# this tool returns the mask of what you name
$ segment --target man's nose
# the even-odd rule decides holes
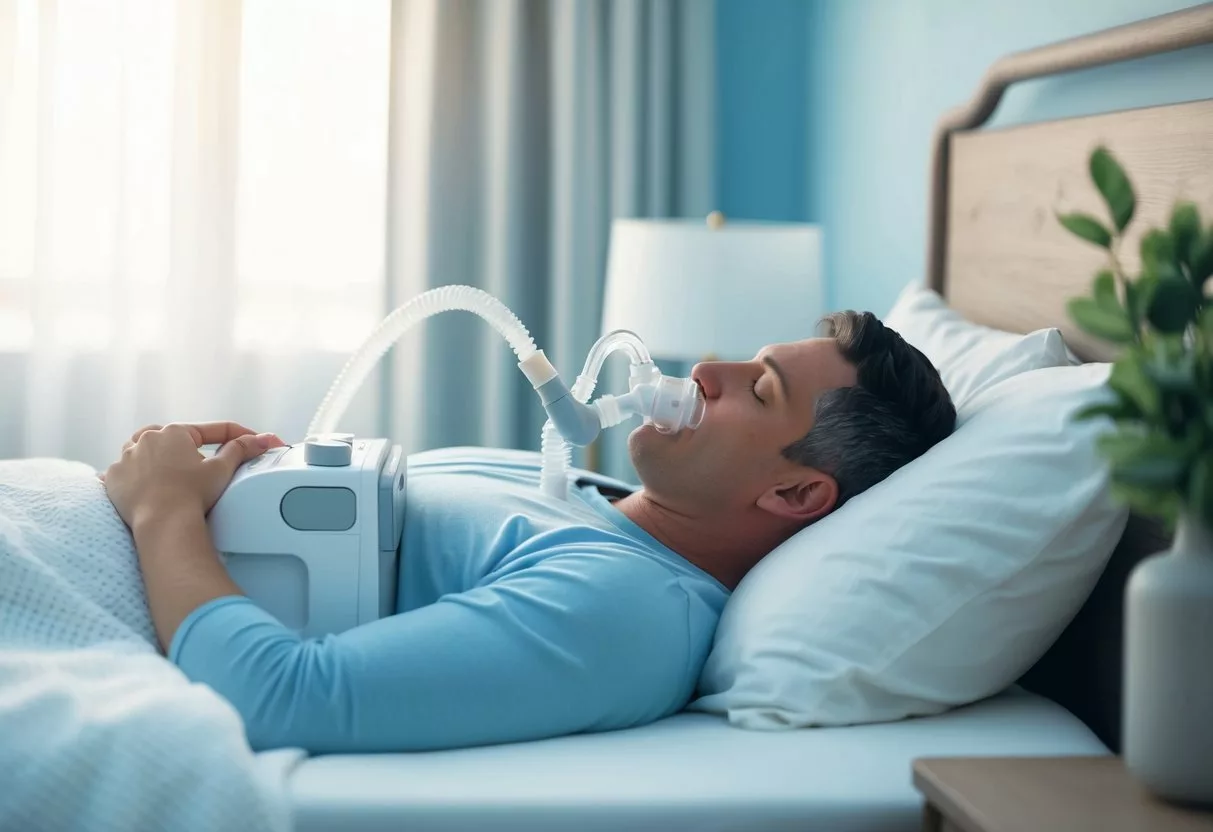
[[[703,390],[706,399],[712,399],[720,397],[734,382],[738,382],[744,373],[744,364],[733,362],[701,362],[692,368],[691,379],[699,384]]]
[[[690,378],[699,385],[703,391],[705,399],[714,399],[720,395],[721,389],[718,373],[715,369],[719,362],[700,362],[693,366]]]

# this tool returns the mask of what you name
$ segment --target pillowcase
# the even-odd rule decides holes
[[[1110,501],[1108,468],[1095,449],[1094,437],[1108,426],[1105,421],[1072,422],[1072,414],[1088,404],[1106,400],[1109,364],[1042,368],[1017,375],[976,392],[966,406],[968,417],[950,438],[772,551],[745,577],[725,607],[691,709],[725,714],[736,726],[767,729],[874,722],[935,713],[997,693],[1017,680],[1048,648],[1083,604],[1123,531],[1128,512]]]
[[[1046,367],[1065,366],[1072,363],[1061,333],[1057,328],[1040,329],[1024,336],[972,323],[950,308],[938,293],[917,283],[913,283],[904,288],[884,322],[927,356],[939,371],[943,382],[958,410],[973,396],[992,385],[1023,372]]]

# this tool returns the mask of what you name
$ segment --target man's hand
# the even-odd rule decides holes
[[[227,573],[211,540],[205,517],[224,492],[239,465],[262,454],[268,447],[283,446],[283,442],[271,434],[258,434],[235,423],[204,423],[146,427],[135,433],[124,448],[121,459],[100,476],[119,515],[131,529],[140,564],[154,626],[166,653],[179,626],[191,612],[211,600],[242,593]],[[221,444],[219,451],[208,460],[198,450],[204,444]]]
[[[109,498],[126,524],[133,530],[141,523],[155,517],[183,513],[204,517],[218,500],[230,482],[240,464],[261,455],[267,448],[282,446],[283,442],[272,434],[259,434],[233,422],[155,425],[139,429],[124,447],[121,459],[110,466],[101,478],[105,484]],[[205,458],[198,449],[205,444],[218,444],[222,446],[212,458]]]

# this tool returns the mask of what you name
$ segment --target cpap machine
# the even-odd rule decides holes
[[[257,604],[304,637],[336,633],[393,614],[407,493],[406,461],[400,446],[381,438],[361,438],[337,431],[337,425],[357,390],[385,352],[416,323],[441,312],[461,310],[479,315],[507,340],[517,356],[520,369],[540,397],[549,418],[542,430],[540,490],[555,499],[568,499],[571,445],[586,446],[602,431],[636,415],[666,434],[699,427],[706,407],[701,389],[692,380],[661,375],[639,337],[624,329],[607,334],[595,344],[570,390],[518,319],[496,298],[470,286],[446,286],[423,293],[388,315],[345,365],[318,409],[303,442],[271,450],[241,467],[207,519],[213,539],[234,581]],[[589,400],[606,357],[619,350],[627,354],[631,363],[628,393]]]

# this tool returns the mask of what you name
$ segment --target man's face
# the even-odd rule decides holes
[[[782,457],[781,451],[813,428],[816,400],[828,390],[856,385],[856,369],[844,359],[833,339],[816,338],[766,347],[749,362],[706,362],[695,366],[691,376],[703,389],[707,408],[700,428],[671,435],[658,433],[652,426],[642,426],[628,437],[631,459],[647,491],[688,512],[740,510],[754,505],[764,493],[788,480],[804,476],[808,470]]]

